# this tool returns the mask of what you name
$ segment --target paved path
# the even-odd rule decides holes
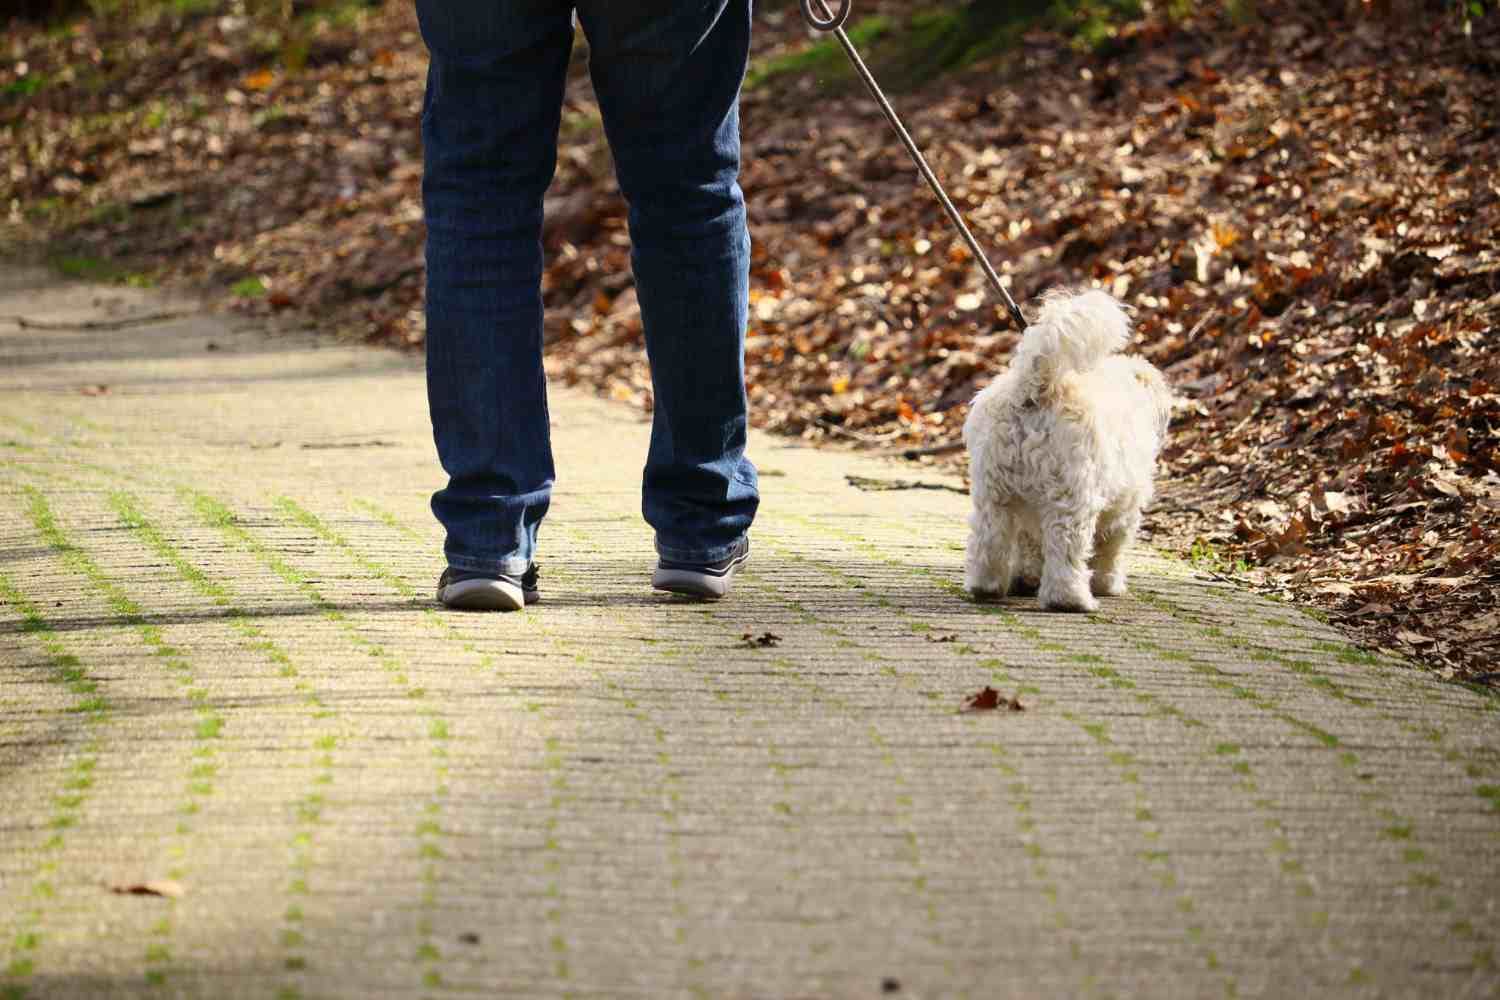
[[[553,412],[562,481],[544,536],[543,604],[510,616],[447,613],[430,602],[441,542],[425,503],[437,479],[420,373],[410,358],[262,332],[199,316],[119,324],[175,308],[145,293],[52,286],[14,268],[0,276],[0,313],[55,325],[0,325],[0,996],[395,997],[431,995],[719,997],[1494,996],[1500,989],[1500,712],[1495,701],[1352,649],[1319,623],[1154,559],[1140,559],[1134,594],[1089,617],[1044,616],[1027,601],[976,607],[958,591],[966,499],[953,491],[853,489],[845,474],[885,480],[932,476],[756,437],[766,496],[752,565],[727,603],[685,604],[649,591],[650,539],[636,511],[646,428],[632,413],[561,391]],[[961,714],[955,709],[986,684],[1020,696],[1026,710]],[[110,891],[165,879],[175,898]]]

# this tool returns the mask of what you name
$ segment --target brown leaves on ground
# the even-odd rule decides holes
[[[329,328],[360,336],[406,337],[421,300],[420,144],[416,126],[425,55],[406,5],[359,13],[353,21],[318,21],[307,41],[306,67],[295,73],[278,66],[263,23],[226,9],[223,16],[176,15],[163,6],[159,16],[83,18],[60,32],[14,24],[4,34],[11,61],[0,65],[0,128],[20,136],[0,178],[0,204],[12,206],[7,224],[18,240],[46,240],[52,253],[108,263],[143,277],[202,285],[246,312],[314,311]],[[270,294],[236,299],[226,290],[237,281],[257,277]],[[23,100],[5,94],[14,85],[30,90]]]
[[[108,887],[110,892],[116,894],[144,896],[152,896],[175,899],[181,897],[184,892],[183,886],[177,881],[165,879],[136,883],[113,884]]]
[[[1137,349],[1164,369],[1185,400],[1163,462],[1161,501],[1148,519],[1147,540],[1230,567],[1243,562],[1261,586],[1320,607],[1369,641],[1412,653],[1450,673],[1481,673],[1500,656],[1500,352],[1500,162],[1496,159],[1500,14],[1479,18],[1467,38],[1455,19],[1424,7],[1395,22],[1346,6],[1260,0],[1244,25],[1216,14],[1132,21],[1090,54],[1038,30],[1010,57],[894,101],[1023,308],[1055,285],[1104,287],[1136,308]],[[63,33],[12,27],[0,76],[0,127],[16,138],[0,187],[10,229],[70,254],[109,258],[163,279],[265,290],[228,299],[246,313],[315,317],[327,328],[385,343],[423,341],[419,121],[425,59],[409,4],[392,4],[316,28],[305,67],[293,73],[254,47],[255,25],[242,17],[164,17],[147,26],[83,20]],[[971,396],[1001,369],[1018,337],[869,98],[805,75],[745,93],[743,179],[754,240],[747,369],[754,420],[777,433],[899,452],[955,441]],[[650,410],[652,399],[624,214],[582,59],[570,71],[557,179],[547,196],[546,332],[551,376]],[[757,59],[810,44],[792,7],[757,14]],[[859,11],[904,21],[911,5],[871,0]]]
[[[744,633],[741,638],[741,645],[750,648],[769,648],[779,645],[782,641],[782,636],[766,631],[758,635],[751,632]]]
[[[982,711],[991,711],[1003,708],[1015,712],[1024,711],[1025,707],[1019,699],[1019,694],[1007,699],[1002,696],[996,689],[987,686],[971,697],[961,710],[965,712]]]

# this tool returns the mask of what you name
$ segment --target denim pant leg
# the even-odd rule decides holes
[[[534,556],[537,528],[548,508],[554,475],[542,358],[541,237],[543,195],[553,175],[564,85],[572,38],[569,3],[564,0],[416,0],[421,29],[431,57],[422,122],[424,162],[423,198],[427,224],[427,385],[435,442],[449,484],[432,496],[432,510],[448,532],[444,551],[451,567],[478,572],[522,573]]]
[[[749,248],[743,197],[737,182],[739,163],[738,99],[748,57],[751,0],[717,0],[689,3],[678,0],[579,0],[579,16],[590,43],[590,68],[622,190],[628,202],[633,266],[653,378],[654,402],[652,437],[643,480],[643,514],[656,533],[657,550],[668,559],[713,561],[725,557],[750,526],[758,506],[757,472],[746,456],[747,402],[744,381],[744,338],[747,320]]]

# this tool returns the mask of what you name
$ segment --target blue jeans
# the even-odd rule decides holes
[[[432,496],[433,511],[447,531],[445,551],[450,566],[475,572],[520,574],[532,560],[555,478],[542,359],[542,198],[552,178],[571,41],[573,0],[416,0],[421,30],[431,56],[422,119],[425,166],[423,193],[427,227],[427,383],[434,438],[449,484]],[[643,480],[642,510],[664,558],[710,562],[727,556],[747,530],[758,506],[757,471],[745,455],[747,421],[744,364],[749,248],[739,170],[738,96],[748,57],[751,0],[577,0],[577,14],[590,43],[590,70],[629,214],[632,260],[654,388],[653,425]]]

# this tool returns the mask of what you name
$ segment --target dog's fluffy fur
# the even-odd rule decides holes
[[[1046,296],[1037,321],[1027,329],[1008,369],[976,396],[962,433],[971,462],[973,512],[966,559],[966,587],[981,600],[1035,589],[1043,608],[1087,612],[1098,608],[1097,596],[1125,593],[1124,552],[1136,534],[1142,509],[1152,497],[1154,465],[1170,420],[1173,397],[1161,373],[1144,360],[1119,354],[1129,341],[1129,321],[1123,307],[1103,291]]]

